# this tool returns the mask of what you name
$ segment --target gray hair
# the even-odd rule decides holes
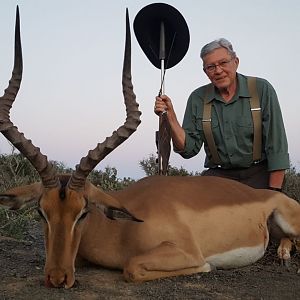
[[[205,45],[201,50],[200,56],[202,60],[204,56],[213,51],[220,48],[224,48],[228,50],[229,53],[233,58],[236,57],[236,54],[234,50],[233,49],[232,45],[229,41],[224,38],[220,38],[220,39],[215,40]]]

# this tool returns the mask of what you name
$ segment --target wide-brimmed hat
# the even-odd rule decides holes
[[[161,23],[163,22],[164,26],[165,44],[165,68],[171,68],[181,61],[188,49],[190,40],[189,30],[186,21],[179,11],[172,6],[164,3],[154,3],[149,5],[148,5],[141,9],[136,16],[133,24],[136,37],[143,51],[153,65],[158,68],[161,69],[160,47]]]

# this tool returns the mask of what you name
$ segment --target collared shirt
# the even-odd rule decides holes
[[[212,89],[205,99],[212,102],[212,115],[211,113],[213,135],[222,164],[222,168],[228,169],[237,168],[245,168],[250,167],[253,163],[253,123],[250,106],[250,95],[248,89],[246,76],[237,73],[237,91],[233,98],[228,102],[224,101],[216,88]],[[262,113],[262,160],[267,160],[269,171],[286,169],[289,168],[289,160],[287,140],[280,108],[277,96],[275,91],[271,84],[265,79],[256,78],[256,86],[261,105]],[[182,157],[187,158],[195,156],[200,150],[203,144],[206,153],[205,168],[213,168],[217,166],[211,161],[211,155],[204,134],[202,126],[203,108],[204,96],[208,85],[196,89],[191,94],[188,100],[183,123],[183,127],[186,135],[185,148],[182,152],[177,151]]]

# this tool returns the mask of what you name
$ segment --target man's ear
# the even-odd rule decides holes
[[[144,222],[137,218],[126,209],[122,205],[117,199],[106,193],[102,190],[96,187],[91,183],[87,181],[85,187],[85,198],[88,199],[89,205],[95,205],[97,209],[98,209],[104,213],[106,217],[113,220],[124,219],[139,222]]]
[[[239,65],[239,59],[240,58],[236,57],[234,59],[236,66],[237,69]]]
[[[32,184],[13,188],[5,192],[0,194],[0,205],[2,205],[8,207],[9,209],[16,210],[24,206],[31,204],[31,203],[39,200],[43,192],[43,188],[42,183],[38,182]]]

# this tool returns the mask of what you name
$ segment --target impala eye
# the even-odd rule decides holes
[[[90,211],[85,211],[87,212],[81,213],[83,214],[79,217],[77,222],[81,222],[84,218],[85,219],[89,212]]]
[[[37,211],[40,216],[42,220],[46,222],[46,219],[44,215],[40,209],[39,207],[37,210]]]

